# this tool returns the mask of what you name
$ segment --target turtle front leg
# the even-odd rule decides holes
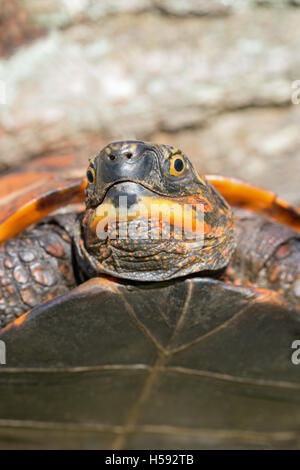
[[[300,309],[300,234],[289,227],[274,221],[263,215],[253,214],[247,211],[240,209],[235,209],[236,232],[237,238],[237,248],[227,272],[232,281],[243,284],[251,283],[258,287],[268,288],[276,291],[283,295],[289,302]]]
[[[72,288],[77,284],[74,273],[72,258],[71,240],[67,232],[59,225],[50,222],[41,224],[25,231],[20,236],[6,241],[0,244],[0,329],[33,307],[64,293]]]

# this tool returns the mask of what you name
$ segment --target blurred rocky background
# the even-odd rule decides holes
[[[184,150],[193,160],[200,172],[222,174],[237,177],[272,190],[293,203],[300,204],[300,103],[300,60],[300,0],[55,0],[0,0],[0,173],[18,165],[23,161],[54,153],[77,152],[84,161],[108,141],[129,138],[143,139],[172,144]]]

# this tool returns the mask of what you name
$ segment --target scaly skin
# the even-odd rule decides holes
[[[71,249],[71,240],[67,232],[57,224],[48,222],[27,230],[15,239],[8,240],[0,245],[0,328],[4,326],[27,311],[31,308],[66,292],[76,285],[73,268]]]
[[[300,234],[287,226],[273,221],[265,216],[240,209],[235,209],[235,231],[237,239],[237,247],[227,270],[227,277],[232,281],[241,284],[252,284],[256,286],[271,289],[281,293],[292,304],[300,309]]]

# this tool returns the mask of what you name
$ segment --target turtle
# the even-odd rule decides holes
[[[182,150],[167,145],[129,140],[109,143],[89,161],[85,179],[83,169],[72,155],[38,159],[3,177],[0,192],[0,280],[1,343],[4,347],[6,365],[0,366],[0,448],[176,448],[300,448],[300,432],[298,348],[300,340],[300,211],[272,193],[231,178],[199,174]]]

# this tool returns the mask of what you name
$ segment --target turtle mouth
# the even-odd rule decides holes
[[[105,194],[102,200],[94,210],[96,218],[105,209],[111,207],[119,213],[125,206],[129,210],[134,207],[138,212],[138,208],[142,206],[147,206],[148,208],[153,204],[163,204],[176,205],[176,200],[182,202],[183,198],[173,197],[167,194],[161,193],[153,189],[149,184],[130,179],[121,180],[115,181],[106,188]]]
[[[103,191],[103,195],[97,205],[98,206],[102,204],[113,188],[120,188],[124,184],[129,183],[135,184],[138,188],[143,188],[154,195],[154,196],[163,197],[170,199],[178,200],[183,198],[183,195],[169,194],[167,190],[164,192],[153,188],[151,184],[137,179],[129,178],[121,178],[115,181],[108,183]],[[139,191],[140,194],[143,191]]]
[[[128,181],[116,182],[109,187],[102,202],[96,208],[90,209],[87,225],[89,226],[92,242],[98,244],[97,237],[103,240],[107,238],[122,239],[129,238],[137,243],[137,240],[158,240],[182,240],[187,237],[199,240],[203,239],[204,233],[203,223],[204,215],[203,205],[199,204],[199,209],[191,204],[186,198],[174,198],[156,193],[142,184],[126,180]]]

